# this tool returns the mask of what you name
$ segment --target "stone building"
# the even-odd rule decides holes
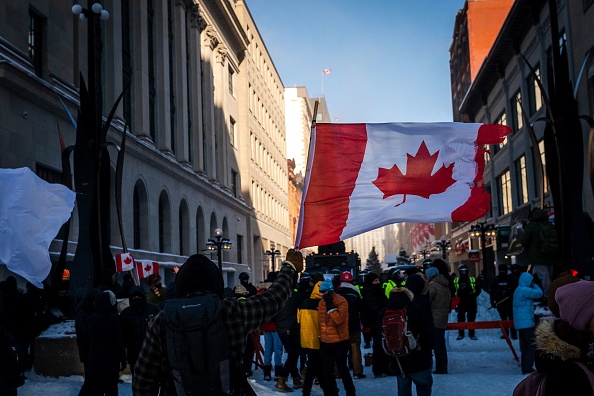
[[[107,141],[119,146],[125,124],[128,132],[122,182],[122,215],[125,240],[135,258],[158,261],[166,282],[174,277],[167,268],[183,263],[187,256],[198,252],[206,254],[206,244],[218,227],[234,245],[222,254],[226,285],[235,285],[239,271],[251,272],[253,282],[264,279],[271,266],[265,251],[273,241],[283,257],[292,244],[289,227],[284,89],[281,79],[244,1],[201,0],[161,1],[136,1],[108,0],[100,2],[110,15],[106,21],[90,15],[85,22],[72,12],[72,3],[55,0],[5,1],[0,7],[0,168],[29,167],[47,181],[58,182],[62,168],[59,130],[66,146],[74,144],[76,132],[67,112],[76,119],[82,76],[88,85],[88,64],[95,64],[102,86],[102,114],[104,118],[123,90],[124,94],[107,134]],[[112,197],[109,237],[112,253],[121,252],[123,246]],[[79,228],[75,208],[69,241],[70,260],[75,251]],[[99,29],[94,45],[89,46],[87,38],[91,22]],[[56,261],[62,242],[58,237],[50,249],[52,260]],[[115,173],[117,152],[115,146],[110,146],[112,182]],[[216,262],[216,252],[210,256]]]

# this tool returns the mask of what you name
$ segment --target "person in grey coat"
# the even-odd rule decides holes
[[[521,356],[521,368],[523,374],[528,374],[534,371],[535,352],[534,339],[535,330],[534,309],[534,301],[543,296],[543,291],[539,286],[535,284],[533,276],[529,273],[525,272],[520,277],[518,286],[514,292],[513,303],[513,315],[514,325],[518,332],[520,344]]]
[[[426,270],[425,274],[426,278],[429,282],[429,296],[433,318],[434,326],[434,345],[433,345],[435,360],[435,370],[432,374],[448,374],[448,361],[445,337],[445,333],[448,321],[449,313],[451,309],[451,294],[448,285],[448,281],[435,267],[431,267]]]

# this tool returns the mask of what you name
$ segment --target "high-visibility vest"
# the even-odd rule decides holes
[[[475,291],[475,287],[476,279],[473,277],[469,277],[470,285],[471,283],[471,287],[473,294]],[[459,287],[459,277],[454,278],[454,282],[456,293],[457,294]]]

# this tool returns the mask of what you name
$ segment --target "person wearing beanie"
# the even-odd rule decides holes
[[[372,371],[375,378],[381,378],[390,375],[389,366],[389,359],[384,350],[382,344],[383,317],[385,312],[387,300],[386,296],[378,275],[372,272],[367,276],[366,283],[362,290],[362,300],[369,324],[372,340],[372,351],[373,355],[372,366]]]
[[[534,337],[535,328],[534,311],[534,302],[543,296],[542,290],[534,281],[533,275],[525,271],[520,277],[518,286],[515,291],[513,297],[513,313],[514,327],[517,329],[519,337],[521,354],[521,369],[523,374],[527,374],[534,371],[533,367],[535,358]]]
[[[349,356],[350,366],[353,370],[353,378],[358,379],[367,377],[363,372],[363,365],[361,351],[361,323],[362,301],[358,290],[353,284],[353,275],[348,271],[344,271],[340,277],[341,282],[339,287],[336,291],[337,294],[345,298],[348,304],[348,324],[350,351]]]
[[[230,374],[222,375],[221,383],[229,383],[232,395],[256,395],[246,378],[241,364],[248,334],[255,330],[263,323],[270,320],[284,305],[293,288],[293,280],[303,269],[303,255],[298,251],[289,248],[278,275],[273,283],[264,293],[240,300],[229,298],[222,300],[221,307],[222,322],[225,330],[229,349],[229,370],[221,370]],[[166,309],[158,314],[150,324],[134,370],[132,389],[135,396],[154,395],[177,395],[173,374],[167,361],[166,340]],[[196,254],[189,257],[176,275],[175,286],[177,298],[166,302],[174,304],[177,300],[197,295],[212,295],[222,298],[224,287],[222,274],[217,265],[204,255]],[[219,394],[226,394],[227,388]]]
[[[435,370],[433,374],[448,374],[448,361],[445,336],[451,304],[451,295],[448,286],[448,281],[435,267],[431,267],[426,270],[425,274],[426,278],[429,283],[429,299],[433,318],[434,328],[433,345],[435,360]]]
[[[334,367],[338,370],[347,396],[356,396],[356,390],[347,363],[347,355],[350,348],[348,323],[349,319],[348,304],[345,298],[335,293],[334,292],[333,280],[327,278],[320,286],[319,290],[322,297],[318,307],[318,316],[320,327],[320,354],[322,366],[326,383],[326,391],[330,391],[334,394],[333,390],[337,389],[336,380],[334,374]]]
[[[539,374],[545,374],[544,395],[555,395],[568,394],[579,396],[594,395],[594,388],[592,379],[594,363],[594,302],[594,282],[582,280],[559,287],[554,295],[559,307],[559,318],[542,319],[537,326],[535,334],[536,350],[535,366]]]
[[[413,382],[418,395],[430,395],[433,383],[432,372],[432,355],[434,326],[431,311],[423,307],[424,300],[415,294],[406,286],[392,289],[386,306],[387,310],[395,310],[406,309],[408,328],[418,342],[420,349],[406,356],[399,357],[397,364],[392,365],[397,379],[398,395],[411,395]],[[407,278],[407,284],[411,278],[423,276],[418,274],[414,274]],[[418,287],[418,280],[413,280],[412,284]]]

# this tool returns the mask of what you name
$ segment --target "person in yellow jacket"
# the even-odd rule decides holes
[[[348,325],[348,301],[343,297],[334,293],[333,281],[327,278],[320,286],[319,290],[322,297],[318,307],[318,315],[320,326],[320,354],[327,390],[331,395],[337,388],[334,372],[335,365],[340,375],[347,396],[356,396],[356,390],[347,363],[347,355],[350,348]]]
[[[320,328],[318,314],[318,307],[321,297],[319,289],[322,281],[318,281],[313,287],[310,297],[303,300],[299,306],[297,313],[297,319],[300,325],[300,335],[302,351],[305,352],[307,360],[307,369],[303,383],[302,393],[306,396],[311,395],[311,391],[315,377],[317,376],[321,387],[325,390],[325,385],[319,353],[320,345]]]

